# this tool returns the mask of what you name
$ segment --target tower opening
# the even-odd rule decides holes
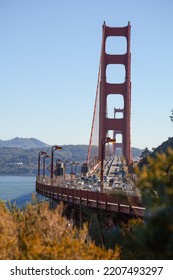
[[[125,54],[127,51],[127,42],[125,37],[123,36],[110,36],[106,38],[106,53],[109,54]]]
[[[113,119],[116,118],[123,118],[124,101],[124,98],[122,94],[109,94],[107,97],[107,118]],[[119,109],[117,110],[122,110],[122,112],[115,111],[114,108]]]
[[[125,66],[122,64],[108,64],[106,68],[106,79],[107,83],[114,84],[120,84],[125,82]]]

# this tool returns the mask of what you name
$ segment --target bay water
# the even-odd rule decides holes
[[[20,206],[32,200],[32,193],[35,193],[36,185],[36,177],[34,176],[0,176],[0,200],[5,202],[9,201],[13,203],[16,202],[16,204]]]

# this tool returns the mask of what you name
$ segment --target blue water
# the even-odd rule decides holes
[[[36,192],[35,191],[35,187],[36,177],[28,176],[0,176],[0,200],[7,201],[11,201],[12,203],[16,201],[16,203],[19,205],[27,203],[25,202],[30,202],[31,200],[32,193]]]

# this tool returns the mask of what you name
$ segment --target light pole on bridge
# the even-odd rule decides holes
[[[48,154],[44,151],[40,151],[38,154],[38,178],[40,175],[40,161],[41,155],[45,155]]]
[[[53,167],[53,154],[55,150],[62,150],[62,147],[58,146],[59,145],[54,145],[51,149],[51,180],[53,177],[53,170],[54,172]]]
[[[43,160],[43,177],[45,177],[45,160],[46,158],[50,158],[50,155],[46,155],[48,154],[44,155]]]

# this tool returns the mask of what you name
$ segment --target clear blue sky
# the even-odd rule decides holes
[[[173,0],[147,0],[143,1],[135,0],[123,0],[119,1],[113,0],[62,0],[0,0],[0,91],[1,101],[0,114],[0,139],[7,140],[16,137],[35,137],[48,144],[88,144],[92,118],[97,80],[103,21],[109,26],[126,26],[130,20],[131,26],[131,42],[132,64],[131,72],[132,90],[132,112],[131,133],[132,147],[151,148],[157,146],[173,134],[173,127],[169,118],[173,104]]]

